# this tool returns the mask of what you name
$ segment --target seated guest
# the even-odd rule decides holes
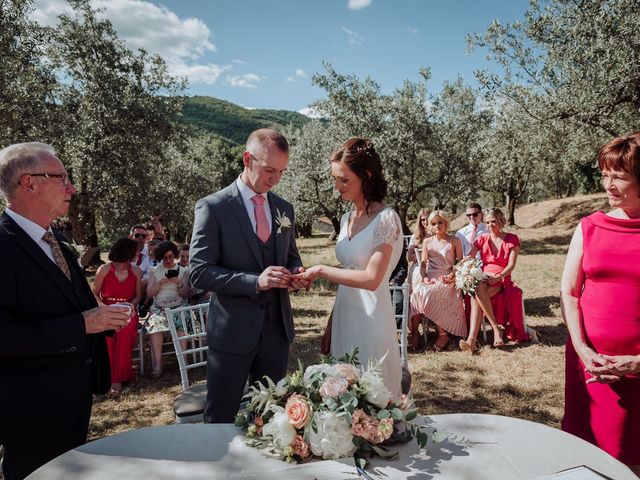
[[[428,235],[428,218],[431,211],[428,209],[421,209],[418,215],[414,231],[409,241],[409,244],[407,250],[407,259],[410,265],[408,274],[411,282],[411,290],[422,281],[422,277],[420,273],[420,259],[416,254],[416,250],[421,248],[423,242]]]
[[[148,233],[143,225],[138,224],[131,227],[130,231],[129,238],[135,240],[137,245],[137,251],[131,263],[132,265],[137,267],[142,271],[143,277],[143,290],[146,286],[149,267],[152,265],[152,260],[149,254],[148,245]]]
[[[476,296],[471,298],[471,324],[468,339],[459,341],[461,349],[473,351],[477,350],[477,335],[481,324],[483,312],[489,321],[494,331],[494,347],[504,346],[501,329],[506,329],[507,338],[514,341],[529,341],[524,325],[522,302],[522,290],[511,281],[511,274],[515,267],[520,247],[519,239],[516,234],[507,233],[502,230],[506,222],[503,212],[498,208],[490,208],[485,213],[484,218],[490,232],[479,236],[468,254],[474,257],[479,251],[483,264],[483,270],[488,279],[480,283],[476,289]],[[495,296],[500,293],[500,297]]]
[[[178,247],[171,241],[162,241],[155,250],[155,255],[158,265],[151,268],[147,290],[148,296],[153,298],[149,317],[145,320],[144,327],[150,335],[153,371],[152,376],[159,377],[162,371],[161,362],[162,347],[165,332],[169,331],[168,321],[165,315],[164,309],[187,305],[186,299],[190,286],[187,269],[181,267],[174,262],[179,254]],[[176,327],[181,330],[178,316],[176,314]]]
[[[453,267],[462,257],[462,245],[460,239],[448,234],[449,218],[442,210],[434,210],[428,217],[429,230],[432,235],[424,240],[422,247],[421,272],[422,282],[416,286],[411,296],[412,315],[411,322],[412,346],[416,346],[418,337],[417,330],[420,319],[419,315],[424,315],[436,324],[438,331],[438,338],[434,345],[436,351],[442,351],[450,341],[449,334],[460,336],[466,336],[467,330],[464,313],[462,296],[455,286],[455,275]]]
[[[96,274],[93,285],[93,291],[99,304],[108,305],[125,302],[137,306],[142,294],[141,280],[143,272],[136,266],[132,266],[131,263],[138,253],[138,242],[130,238],[120,238],[114,243],[109,252],[108,258],[110,262],[100,266]],[[123,383],[135,379],[132,363],[132,350],[136,342],[138,322],[138,315],[133,307],[131,319],[128,326],[118,331],[111,337],[106,337],[111,370],[111,385],[108,396],[117,397],[120,393]]]
[[[469,222],[467,225],[456,232],[456,236],[462,241],[463,251],[464,256],[468,255],[477,237],[488,232],[487,226],[483,221],[483,214],[481,205],[477,203],[473,202],[467,205],[465,214]]]
[[[207,302],[210,300],[212,292],[207,292],[196,287],[191,284],[188,295],[188,303],[191,305],[196,305]],[[179,265],[187,270],[189,266],[190,252],[190,244],[182,244],[178,247],[179,251]]]

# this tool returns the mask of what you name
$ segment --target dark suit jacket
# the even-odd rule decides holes
[[[265,268],[257,239],[235,181],[226,188],[199,200],[196,205],[190,256],[190,279],[195,287],[215,293],[210,304],[208,338],[210,347],[227,352],[245,354],[257,345],[265,316],[264,307],[256,290],[259,275]],[[270,191],[268,197],[271,213],[275,217],[279,211],[291,221],[291,227],[283,228],[278,234],[278,226],[274,221],[272,233],[275,237],[276,247],[276,264],[291,270],[303,266],[295,242],[295,223],[293,206]],[[294,334],[293,319],[288,289],[277,289],[280,298],[281,310],[280,314],[287,339],[292,342]]]
[[[110,374],[104,335],[86,335],[82,312],[97,305],[86,279],[70,249],[61,244],[72,274],[72,283],[32,239],[4,212],[0,218],[0,251],[3,257],[0,270],[2,281],[0,295],[0,444],[63,432],[76,422],[80,414],[76,406],[79,398],[86,399],[91,392],[104,394],[110,385]]]

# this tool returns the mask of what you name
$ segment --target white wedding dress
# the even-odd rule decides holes
[[[338,289],[333,314],[331,337],[331,354],[336,358],[351,352],[354,348],[358,348],[358,357],[363,366],[367,366],[369,359],[380,359],[386,354],[383,366],[385,384],[397,400],[400,396],[401,390],[402,367],[389,286],[389,277],[401,257],[403,237],[400,220],[394,209],[386,208],[373,219],[370,224],[352,238],[348,237],[349,212],[341,218],[341,228],[335,250],[337,259],[345,269],[361,270],[365,269],[376,247],[383,244],[390,244],[393,248],[389,264],[379,287],[374,291],[340,285]]]

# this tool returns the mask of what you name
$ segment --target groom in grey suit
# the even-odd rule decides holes
[[[234,421],[247,379],[252,382],[266,375],[277,381],[286,375],[289,347],[295,335],[289,293],[290,289],[306,288],[305,284],[290,277],[303,266],[295,243],[294,214],[292,205],[269,191],[278,183],[288,164],[288,143],[284,136],[272,129],[259,129],[249,135],[243,157],[244,170],[236,181],[224,189],[199,200],[196,205],[191,247],[190,280],[196,288],[215,293],[210,302],[208,325],[207,405],[204,415],[205,423],[230,423]]]

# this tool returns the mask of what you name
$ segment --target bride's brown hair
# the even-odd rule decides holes
[[[382,202],[387,195],[388,185],[383,173],[380,157],[370,140],[357,137],[353,137],[348,140],[337,150],[331,155],[331,162],[341,162],[347,165],[350,169],[362,182],[362,189],[367,211],[370,203],[375,202]]]

